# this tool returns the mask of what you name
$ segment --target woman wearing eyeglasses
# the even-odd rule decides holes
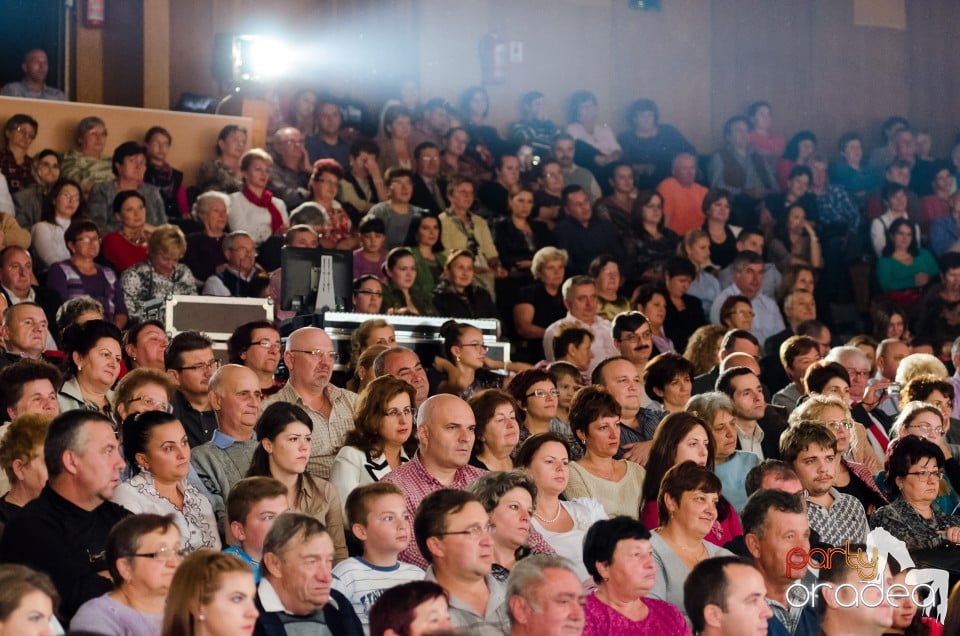
[[[871,528],[882,527],[905,543],[909,550],[938,548],[950,544],[960,543],[960,517],[946,513],[935,503],[941,488],[943,470],[946,460],[942,451],[933,441],[914,435],[908,435],[891,443],[887,459],[885,484],[893,503],[877,510],[870,518]]]
[[[189,552],[205,548],[220,550],[221,545],[216,518],[210,501],[195,487],[188,483],[191,451],[184,427],[176,417],[165,411],[149,411],[129,416],[122,424],[123,451],[131,476],[118,486],[112,500],[135,514],[148,513],[172,515],[181,535],[183,547]]]
[[[332,467],[330,480],[336,489],[341,501],[345,502],[348,494],[358,486],[378,481],[410,459],[404,447],[412,435],[415,394],[413,386],[405,381],[388,375],[373,379],[358,396],[354,414],[355,428],[347,434],[344,446],[338,451]]]
[[[738,329],[748,331],[752,330],[753,320],[755,316],[750,300],[746,296],[734,295],[726,298],[722,303],[719,314],[722,325],[730,329]]]
[[[101,412],[108,417],[112,416],[113,393],[112,388],[119,374],[121,365],[121,332],[114,324],[101,320],[93,320],[68,328],[63,336],[63,349],[67,357],[65,380],[58,393],[60,412],[75,409]]]
[[[487,361],[486,356],[487,347],[483,339],[483,333],[478,329],[466,323],[461,323],[451,320],[441,325],[440,332],[444,339],[444,357],[437,357],[434,362],[434,368],[447,376],[439,382],[438,392],[455,394],[465,399],[477,391],[486,388],[502,388],[504,377],[489,370],[486,366]]]
[[[259,443],[254,452],[247,477],[261,476],[275,478],[287,487],[289,510],[313,516],[323,523],[335,546],[334,561],[338,562],[347,558],[342,504],[332,483],[305,471],[310,454],[313,424],[308,414],[299,406],[285,402],[275,402],[264,409],[256,425],[255,431]]]
[[[958,492],[960,485],[960,468],[955,459],[954,445],[946,443],[942,414],[936,406],[921,401],[913,401],[901,406],[901,411],[891,429],[891,441],[909,436],[923,437],[939,447],[946,461],[940,464],[945,471],[946,476],[941,478],[936,501],[939,508],[944,511],[953,511],[960,503]],[[876,477],[877,484],[884,484],[885,474],[882,470]],[[888,445],[887,454],[888,459],[891,451]]]
[[[468,403],[473,411],[476,423],[475,440],[469,464],[487,471],[511,471],[514,467],[512,456],[515,452],[520,441],[520,426],[517,420],[518,407],[511,395],[499,389],[485,389],[470,396]]]
[[[560,392],[553,376],[543,369],[533,368],[516,373],[507,389],[519,406],[518,419],[520,423],[520,432],[521,444],[528,436],[549,431],[568,436],[573,442],[572,433],[567,424],[557,416],[559,408]]]
[[[165,372],[149,368],[141,367],[128,372],[116,386],[113,403],[118,429],[126,418],[134,414],[154,410],[171,413],[173,409],[171,405],[176,393],[176,386]]]
[[[107,538],[106,555],[110,577],[115,586],[112,591],[88,601],[81,606],[70,622],[70,631],[111,634],[122,634],[126,636],[156,636],[161,630],[167,594],[175,572],[182,560],[184,552],[181,547],[181,536],[172,515],[139,514],[124,518],[112,528]]]

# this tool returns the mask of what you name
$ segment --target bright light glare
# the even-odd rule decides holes
[[[246,36],[241,43],[241,73],[244,79],[249,79],[253,80],[284,75],[289,69],[291,51],[284,44],[279,41],[264,37],[256,36]]]

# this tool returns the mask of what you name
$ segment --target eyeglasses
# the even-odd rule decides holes
[[[405,417],[412,417],[414,412],[413,408],[409,407],[404,407],[403,409],[393,408],[384,412],[385,417],[398,418],[402,415]]]
[[[923,470],[919,471],[907,472],[906,475],[916,476],[923,480],[928,480],[932,477],[938,480],[943,477],[945,471],[941,470],[936,470],[932,471],[928,470]]]
[[[648,332],[641,333],[643,334],[630,333],[622,334],[618,342],[624,343],[635,342],[633,341],[642,340],[644,341],[652,339],[652,333]]]
[[[182,367],[176,370],[183,371],[215,370],[220,367],[220,361],[215,358],[204,363],[200,363],[188,366]]]
[[[855,424],[853,421],[828,421],[823,423],[833,431],[838,431],[842,428],[849,430],[853,429]]]
[[[159,401],[149,396],[133,397],[125,402],[128,404],[139,401],[143,403],[147,408],[148,410],[155,411],[160,411],[168,413],[168,414],[173,412],[173,406],[164,401]]]
[[[337,352],[331,351],[326,351],[319,349],[312,350],[288,350],[292,353],[302,353],[321,360],[328,357],[331,361],[336,361],[339,356]]]
[[[16,132],[22,134],[29,139],[32,140],[36,138],[37,134],[32,128],[27,128],[22,126],[18,126],[13,130]]]
[[[869,377],[869,370],[859,370],[847,368],[848,375],[852,378],[857,376],[864,377]]]
[[[373,291],[369,290],[356,290],[354,293],[361,295],[367,295],[379,298],[383,296],[382,292]]]
[[[477,347],[480,349],[478,350],[487,351],[489,347],[483,343],[460,343],[459,346],[464,347]]]
[[[79,244],[90,243],[100,243],[101,240],[99,236],[92,236],[94,237],[86,236],[82,236],[75,239],[74,238],[74,242]]]
[[[265,349],[276,351],[280,351],[283,345],[279,342],[275,342],[268,340],[261,340],[259,341],[250,343],[250,347],[257,346],[261,347]]]
[[[147,553],[135,553],[128,556],[132,557],[149,558],[162,563],[167,563],[176,560],[181,560],[188,554],[188,550],[184,549],[177,549],[161,548],[155,552]]]
[[[939,435],[943,434],[943,427],[934,427],[929,424],[910,424],[905,428],[911,428],[916,429],[920,431],[925,435],[933,433]]]
[[[728,315],[746,316],[751,318],[755,317],[755,312],[751,310],[737,310],[729,313],[731,314]]]
[[[471,526],[464,530],[458,531],[450,531],[437,533],[437,536],[441,537],[451,535],[467,535],[472,540],[478,540],[485,534],[493,534],[496,528],[496,525],[492,523],[487,523],[486,525],[482,526],[478,524]]]
[[[526,394],[526,397],[533,397],[544,398],[551,397],[558,398],[561,392],[557,389],[549,390],[538,389]]]

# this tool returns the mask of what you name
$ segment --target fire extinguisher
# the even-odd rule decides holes
[[[483,75],[484,84],[501,84],[505,81],[508,58],[507,44],[497,34],[492,33],[482,36],[479,45],[479,51]]]
[[[86,0],[85,5],[85,10],[83,15],[85,27],[93,29],[96,28],[102,28],[104,24],[105,14],[105,0]]]

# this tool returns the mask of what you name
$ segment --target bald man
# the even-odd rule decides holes
[[[280,401],[296,404],[307,412],[313,422],[313,431],[310,458],[306,469],[318,477],[329,480],[334,458],[344,444],[346,436],[354,427],[353,412],[357,397],[356,393],[334,386],[330,381],[337,355],[331,339],[322,328],[304,327],[293,332],[288,339],[284,359],[290,373],[287,385],[268,399],[264,406]]]

